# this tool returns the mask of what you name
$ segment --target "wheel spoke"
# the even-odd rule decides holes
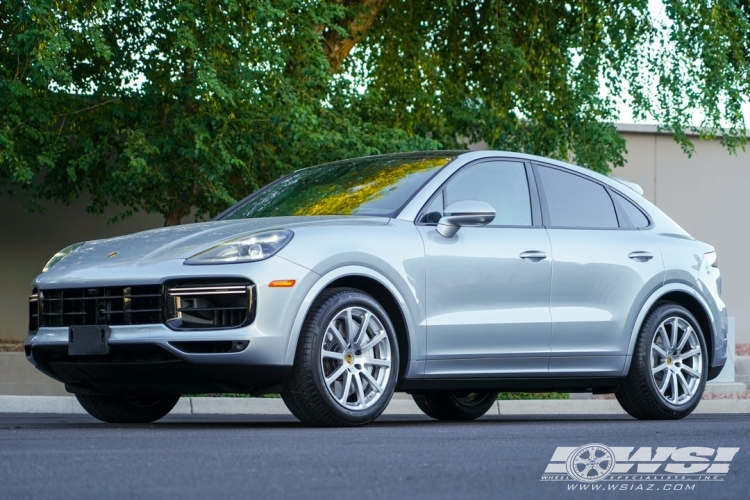
[[[655,344],[652,345],[652,350],[656,351],[659,355],[666,359],[667,357],[667,353],[657,345]]]
[[[322,352],[322,357],[325,358],[329,358],[343,361],[344,359],[344,354],[342,353],[332,351],[324,350]]]
[[[672,373],[671,375],[672,385],[672,399],[675,404],[678,402],[679,393],[678,386],[677,378],[676,374]]]
[[[353,342],[355,336],[358,331],[358,327],[352,315],[352,310],[351,308],[346,311],[346,324],[347,328],[346,337],[347,343],[350,344]]]
[[[677,353],[678,352],[682,350],[693,332],[692,328],[688,326],[685,330],[685,331],[681,339],[676,348]]]
[[[671,375],[669,372],[664,375],[663,381],[663,385],[662,386],[658,388],[661,395],[664,396],[667,389],[671,380]]]
[[[351,372],[347,371],[346,370],[346,374],[344,386],[341,398],[338,399],[340,403],[345,405],[348,398],[352,380],[352,376]]]
[[[329,386],[340,377],[341,374],[346,370],[346,366],[342,364],[342,365],[337,368],[332,374],[325,378],[325,383]]]
[[[366,358],[363,363],[365,365],[377,366],[382,367],[389,367],[392,365],[391,364],[390,360],[385,360],[374,358]]]
[[[693,368],[683,364],[681,367],[681,370],[687,373],[691,376],[695,378],[700,379],[701,377],[701,373],[696,370],[693,369]]]
[[[360,407],[365,407],[365,398],[363,384],[359,373],[353,375],[358,402]]]
[[[660,372],[668,368],[668,365],[665,363],[662,364],[654,368],[652,368],[652,373],[655,374]]]
[[[689,387],[689,385],[683,375],[681,371],[676,372],[676,377],[678,380],[680,385],[682,386],[686,396],[692,396],[692,392]]]
[[[684,359],[692,357],[701,353],[701,351],[700,347],[696,347],[687,352],[683,354],[682,355],[682,359]]]
[[[671,338],[670,347],[674,348],[676,346],[678,338],[679,330],[679,318],[675,317],[672,322],[672,331]]]
[[[360,373],[365,377],[370,384],[377,392],[382,394],[383,393],[383,389],[382,388],[371,374],[366,370],[362,370]]]
[[[661,337],[663,345],[667,350],[671,347],[669,339],[669,337],[666,332],[663,325],[661,325],[657,330],[657,335]]]
[[[360,325],[357,333],[352,341],[352,345],[359,345],[366,331],[370,321],[371,316],[371,312],[366,312],[364,316]]]
[[[329,328],[329,332],[332,333],[336,341],[339,345],[342,350],[347,348],[347,344],[339,330],[336,327],[332,322]]]
[[[385,331],[380,331],[380,333],[373,338],[368,341],[365,345],[361,346],[360,350],[364,353],[368,351],[387,337]]]

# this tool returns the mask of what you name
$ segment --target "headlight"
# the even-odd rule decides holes
[[[86,242],[80,242],[66,247],[55,254],[47,263],[43,268],[42,273],[46,272],[52,268],[56,265],[67,256],[83,245]]]
[[[293,232],[289,230],[276,230],[267,232],[248,235],[226,242],[193,256],[186,260],[184,264],[195,265],[237,263],[250,262],[263,260],[272,256],[282,249],[293,238]]]

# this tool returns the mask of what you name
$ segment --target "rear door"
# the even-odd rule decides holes
[[[619,376],[624,366],[632,328],[637,314],[648,295],[662,284],[664,268],[659,246],[649,228],[649,221],[645,214],[622,194],[605,185],[566,169],[535,164],[534,170],[539,187],[544,222],[552,247],[552,275],[550,305],[552,322],[550,375]]]

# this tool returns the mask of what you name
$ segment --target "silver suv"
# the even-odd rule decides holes
[[[56,254],[33,283],[26,357],[43,372],[64,383],[91,415],[107,422],[150,422],[167,414],[183,393],[280,393],[291,412],[306,424],[334,426],[361,425],[378,418],[395,391],[409,392],[425,414],[438,419],[475,419],[490,409],[499,391],[556,391],[614,393],[626,412],[641,419],[676,419],[688,415],[699,403],[706,381],[717,376],[725,363],[727,323],[714,248],[693,238],[644,197],[638,186],[558,161],[515,153],[442,151],[379,156],[342,161],[296,171],[254,193],[211,221],[73,245]]]

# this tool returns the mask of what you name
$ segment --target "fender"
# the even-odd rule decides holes
[[[414,315],[410,311],[408,305],[400,291],[382,274],[368,267],[353,265],[336,268],[322,276],[310,289],[298,309],[289,338],[285,361],[288,366],[293,365],[297,345],[303,324],[312,304],[319,294],[331,283],[339,278],[351,276],[364,276],[374,279],[387,288],[397,301],[406,323],[408,341],[411,348],[412,359],[416,358],[414,348],[425,343],[419,343],[419,337],[425,338],[424,328],[418,329],[413,324]],[[409,360],[404,377],[414,373],[413,361]]]
[[[687,284],[679,282],[673,282],[664,285],[657,290],[645,301],[635,322],[632,330],[625,363],[622,374],[622,376],[627,376],[632,361],[632,357],[639,332],[647,314],[653,305],[662,297],[668,293],[678,291],[688,294],[697,300],[706,313],[709,319],[709,325],[712,331],[703,334],[713,336],[714,318],[706,302],[700,294],[692,287]]]

